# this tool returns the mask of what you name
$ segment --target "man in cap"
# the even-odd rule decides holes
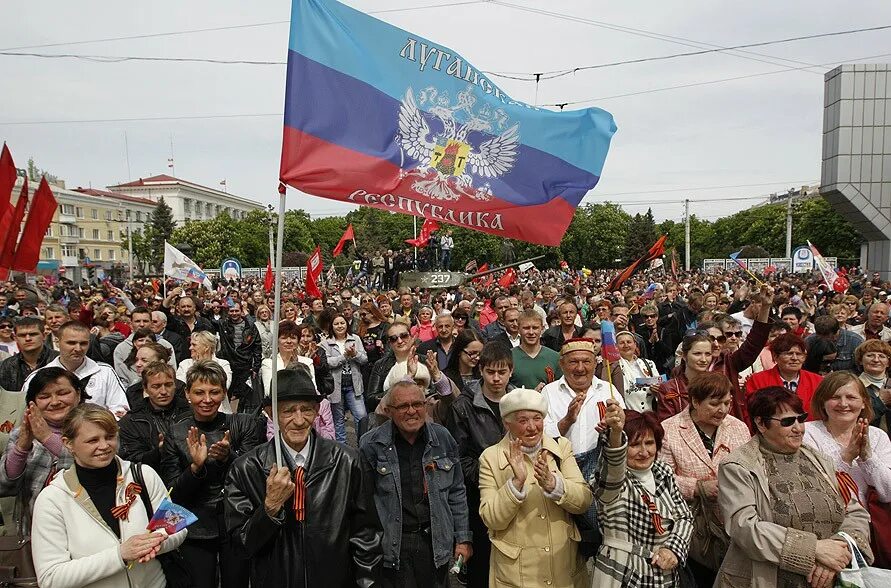
[[[375,586],[380,562],[382,531],[372,500],[371,483],[363,473],[358,452],[354,449],[320,437],[311,429],[321,400],[306,370],[286,369],[277,372],[278,435],[239,458],[230,468],[226,486],[226,524],[235,541],[242,546],[251,561],[251,585],[281,588],[339,588],[345,586]],[[277,467],[275,443],[281,443],[283,466]]]
[[[410,378],[396,382],[389,390],[383,402],[389,420],[362,437],[360,443],[363,465],[374,480],[374,500],[380,520],[384,523],[383,560],[385,586],[396,588],[447,588],[448,566],[453,558],[467,561],[472,553],[466,493],[457,443],[445,427],[427,420],[427,405],[424,390]]]
[[[520,388],[507,393],[500,401],[500,411],[507,433],[499,443],[486,449],[480,457],[480,515],[489,529],[493,548],[490,557],[490,574],[494,585],[516,585],[520,578],[523,586],[553,586],[587,588],[590,582],[584,561],[579,552],[576,531],[571,515],[585,513],[592,503],[593,495],[574,459],[572,448],[565,438],[554,438],[543,432],[548,406],[543,396],[535,390]]]

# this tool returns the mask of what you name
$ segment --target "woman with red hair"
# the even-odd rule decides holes
[[[820,375],[803,369],[803,365],[807,355],[807,348],[804,340],[792,333],[786,333],[776,337],[770,345],[771,354],[776,364],[772,369],[756,373],[749,377],[746,383],[746,396],[749,397],[756,391],[763,388],[775,386],[783,387],[797,394],[802,401],[804,412],[810,413],[810,403],[818,385],[824,379]]]

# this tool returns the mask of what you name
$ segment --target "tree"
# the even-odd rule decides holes
[[[561,253],[571,267],[578,268],[585,266],[592,268],[609,268],[621,266],[630,223],[630,216],[617,204],[608,202],[600,204],[588,204],[578,207],[560,246]]]
[[[799,201],[794,207],[793,214],[793,247],[806,244],[807,239],[811,241],[824,256],[835,256],[843,263],[859,262],[860,254],[860,246],[864,240],[863,236],[823,198],[812,198]]]
[[[631,217],[625,247],[624,255],[625,261],[629,263],[634,260],[639,258],[648,252],[649,248],[655,243],[658,238],[657,229],[651,209],[648,209],[646,213],[642,215],[638,213]]]
[[[151,252],[151,263],[157,272],[161,272],[163,267],[164,253],[164,243],[170,241],[175,228],[175,223],[171,209],[161,196],[146,225],[146,232],[150,240]]]
[[[38,167],[33,157],[29,157],[27,164],[28,180],[34,182],[40,181],[41,177],[46,177],[47,182],[53,184],[59,182],[58,177]]]

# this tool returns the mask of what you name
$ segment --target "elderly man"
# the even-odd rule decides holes
[[[449,563],[453,557],[467,562],[472,553],[466,493],[457,444],[446,428],[433,422],[427,422],[427,405],[423,389],[411,380],[403,380],[391,387],[384,402],[390,420],[361,437],[360,452],[367,475],[373,479],[374,500],[380,520],[384,523],[383,548],[384,585],[394,588],[446,588]]]
[[[175,360],[177,365],[186,359],[190,359],[189,344],[187,340],[182,338],[179,334],[169,329],[167,316],[160,310],[152,311],[152,317],[150,327],[155,336],[157,342],[166,341],[173,347]]]
[[[375,586],[381,558],[381,529],[372,500],[370,481],[363,473],[357,450],[317,436],[312,427],[321,400],[307,371],[286,369],[277,372],[279,436],[241,456],[230,467],[226,484],[225,519],[234,541],[241,546],[250,559],[251,585],[281,588],[344,588],[348,586]],[[275,443],[281,443],[282,467],[276,465]]]
[[[507,433],[499,443],[485,450],[480,459],[480,515],[488,528],[493,548],[490,560],[491,586],[503,586],[573,588],[588,588],[590,580],[584,560],[579,553],[576,527],[570,515],[587,512],[594,498],[573,456],[573,449],[566,439],[544,434],[544,423],[548,408],[545,398],[535,390],[517,388],[501,399],[501,415]]]
[[[848,329],[843,329],[837,319],[828,315],[816,317],[814,322],[815,333],[804,339],[809,348],[815,339],[820,338],[836,343],[837,352],[836,358],[831,364],[831,371],[840,371],[847,370],[851,371],[855,370],[854,352],[859,345],[865,341],[861,336]]]
[[[866,315],[866,322],[860,325],[855,326],[850,329],[852,333],[857,334],[865,340],[879,339],[886,343],[891,342],[891,328],[885,325],[889,317],[889,305],[881,302],[875,302],[869,306]]]
[[[497,296],[493,302],[493,307],[496,314],[496,320],[488,323],[483,329],[483,338],[487,341],[495,340],[500,335],[506,332],[506,327],[504,320],[506,310],[510,308],[510,304],[509,299],[505,296]]]
[[[453,345],[456,338],[455,333],[455,320],[448,311],[445,311],[438,315],[434,321],[434,328],[437,334],[435,338],[421,343],[417,348],[418,357],[423,361],[426,357],[428,351],[435,351],[437,358],[437,362],[441,370],[444,370],[448,364],[451,357]]]

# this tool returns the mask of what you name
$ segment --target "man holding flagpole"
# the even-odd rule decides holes
[[[349,586],[376,586],[382,555],[382,528],[373,503],[372,487],[362,470],[358,452],[353,448],[319,437],[312,428],[321,399],[308,372],[300,368],[280,370],[277,374],[277,421],[273,439],[240,457],[230,468],[226,486],[226,524],[236,543],[241,545],[250,559],[251,585],[281,588],[339,588]],[[282,466],[276,465],[276,446],[279,442],[282,449]]]

